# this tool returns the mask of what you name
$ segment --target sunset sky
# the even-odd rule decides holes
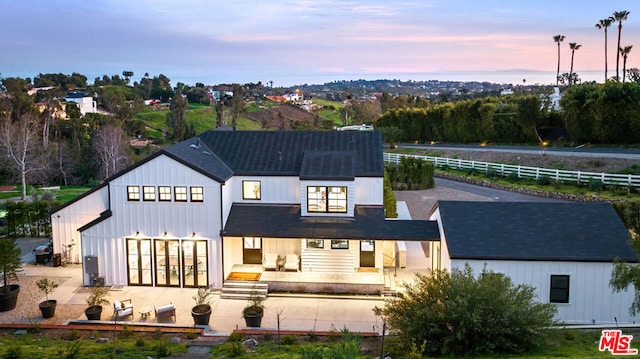
[[[277,86],[345,80],[390,78],[419,80],[440,79],[457,76],[454,80],[483,80],[497,82],[519,82],[530,76],[529,82],[554,82],[558,50],[552,38],[556,33],[567,36],[561,46],[561,72],[569,72],[571,53],[568,43],[575,42],[583,45],[575,54],[574,69],[584,80],[602,81],[604,77],[604,32],[595,28],[595,24],[615,11],[628,10],[630,15],[623,25],[621,46],[635,45],[628,58],[627,67],[640,67],[640,2],[611,0],[501,1],[466,0],[356,1],[345,0],[253,1],[172,0],[88,1],[54,0],[0,0],[0,77],[33,77],[40,73],[83,73],[92,82],[96,76],[119,74],[124,70],[134,71],[134,81],[148,73],[153,76],[163,73],[175,82],[216,84],[220,83],[273,82]],[[609,77],[615,74],[617,24],[609,28]]]

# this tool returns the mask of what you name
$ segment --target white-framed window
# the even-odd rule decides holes
[[[158,191],[159,201],[166,201],[170,202],[171,200],[171,187],[169,186],[158,186]]]
[[[191,202],[203,202],[204,198],[204,196],[203,187],[190,187],[190,194]]]
[[[187,187],[183,186],[176,186],[175,188],[174,186],[174,191],[175,201],[178,202],[187,202]]]
[[[139,201],[140,199],[140,190],[139,186],[127,186],[127,197],[128,201]]]
[[[347,213],[347,186],[307,186],[307,211],[317,213]]]
[[[261,249],[262,242],[262,238],[256,237],[243,237],[243,247],[246,249]]]
[[[261,200],[261,182],[254,180],[243,180],[242,183],[242,195],[244,200]]]
[[[550,275],[550,297],[549,301],[552,303],[569,303],[570,281],[570,275]]]
[[[156,200],[155,187],[153,186],[143,186],[143,201],[154,201]]]

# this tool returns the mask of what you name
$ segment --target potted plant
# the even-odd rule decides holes
[[[105,298],[108,292],[108,288],[103,286],[96,286],[91,288],[91,292],[89,296],[86,301],[88,306],[85,310],[85,314],[88,320],[100,320],[103,307],[101,306],[111,303]]]
[[[37,281],[36,284],[39,290],[44,293],[46,297],[45,301],[39,303],[39,308],[42,314],[43,318],[51,318],[55,315],[55,311],[57,303],[57,300],[49,300],[48,295],[54,291],[58,286],[56,282],[51,280],[47,278],[42,278]]]
[[[242,314],[244,318],[247,327],[260,327],[264,312],[264,298],[254,289],[251,293],[247,306],[243,310]]]
[[[208,325],[211,313],[211,307],[210,303],[213,295],[212,289],[205,287],[199,287],[197,293],[194,297],[195,305],[191,311],[195,326],[196,325]]]
[[[17,246],[14,240],[10,238],[0,239],[0,269],[2,272],[3,285],[0,289],[0,312],[12,310],[16,307],[18,295],[21,287],[17,284],[9,284],[9,280],[17,280],[17,273],[22,270],[21,251]]]

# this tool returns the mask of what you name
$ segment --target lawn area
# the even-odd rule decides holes
[[[323,106],[323,109],[319,112],[319,116],[323,118],[327,118],[332,120],[335,126],[344,126],[344,119],[340,112],[345,106],[343,103],[335,101],[321,100],[323,99],[313,98],[312,101],[317,104]]]

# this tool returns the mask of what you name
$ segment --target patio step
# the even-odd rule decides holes
[[[241,299],[246,300],[250,299],[251,295],[255,292],[255,294],[264,299],[266,299],[268,292],[268,284],[254,281],[225,281],[221,290],[220,298],[225,299]]]

